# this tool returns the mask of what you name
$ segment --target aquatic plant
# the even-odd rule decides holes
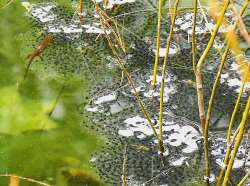
[[[160,35],[161,27],[162,11],[162,4],[163,4],[162,0],[158,0],[158,12],[157,17],[158,15],[157,30],[157,35],[156,50],[155,60],[154,69],[153,75],[152,86],[155,87],[156,81],[157,69],[159,60],[159,56],[160,40]]]
[[[164,89],[166,73],[167,63],[169,53],[170,43],[172,38],[175,22],[179,0],[176,0],[175,2],[174,9],[174,13],[172,19],[169,36],[168,37],[166,45],[166,51],[163,64],[162,71],[161,87],[160,90],[160,100],[159,123],[159,130],[160,146],[163,146],[163,105],[164,99],[163,101],[164,93]]]

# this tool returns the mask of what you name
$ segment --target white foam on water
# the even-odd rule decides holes
[[[163,156],[168,156],[169,155],[169,151],[166,147],[164,150]],[[158,152],[159,156],[161,153],[159,150]]]
[[[187,29],[192,27],[192,22],[188,21],[180,25],[180,29],[184,30],[188,30]]]
[[[55,7],[55,5],[48,3],[49,4],[45,4],[41,7],[35,7],[31,9],[30,14],[34,17],[36,18],[43,23],[54,21],[56,18],[57,20],[57,16],[50,11],[51,9]]]
[[[225,150],[227,147],[227,140],[224,138],[216,138],[214,141],[214,146],[211,152],[211,154],[216,160],[216,165],[217,163],[220,167],[224,167],[225,166],[224,163],[223,163],[226,152]],[[239,148],[236,156],[234,160],[233,169],[238,169],[242,167],[243,167],[245,159],[243,158],[245,151],[245,146],[243,143]],[[248,160],[247,162],[249,162]],[[246,164],[247,166],[247,163]]]
[[[103,103],[110,102],[116,100],[116,96],[117,97],[115,93],[113,93],[100,97],[95,101],[94,100],[94,104],[98,105]]]
[[[120,130],[119,129],[118,134],[125,137],[129,137],[134,135],[134,132],[131,130]]]
[[[133,131],[133,135],[136,132],[140,132],[146,135],[146,136],[150,136],[153,135],[153,132],[146,119],[139,116],[135,116],[131,118],[127,118],[124,122],[126,124],[127,130]]]
[[[168,85],[164,87],[164,95],[163,100],[164,98],[164,103],[165,103],[169,100],[169,96],[174,93],[175,93],[175,87],[173,83],[170,81],[172,80],[168,75],[165,80],[165,83]],[[148,98],[157,97],[158,97],[159,100],[160,98],[159,99],[160,95],[160,87],[157,87],[157,88],[153,90],[154,89],[148,90],[149,91],[143,93],[143,96]],[[160,85],[162,78],[162,76],[156,75],[156,85]],[[148,83],[152,82],[153,78],[153,76],[151,76],[145,81]]]
[[[179,166],[183,165],[183,164],[187,158],[188,157],[182,157],[178,159],[171,162],[170,164],[173,166]]]
[[[66,25],[63,27],[62,28],[63,32],[67,34],[72,33],[82,33],[83,31],[81,27],[80,29],[77,25],[71,24],[70,25]]]
[[[98,112],[99,110],[98,106],[94,107],[90,108],[92,107],[88,107],[85,109],[89,112]]]
[[[90,25],[91,24],[86,24],[81,26],[86,29],[85,32],[88,33],[101,34],[105,34],[104,30],[96,26]]]
[[[92,157],[90,160],[91,163],[92,161],[92,163],[96,161],[98,159],[96,157]]]
[[[230,65],[229,72],[226,72],[221,75],[220,83],[226,83],[229,87],[233,87],[233,90],[237,93],[241,92],[240,91],[240,88],[242,84],[243,79],[239,73],[240,69],[240,65],[239,65],[235,62],[234,62]],[[243,93],[246,93],[249,89],[250,91],[250,83],[248,82],[246,82],[244,88]],[[232,76],[230,73],[231,70],[231,73],[238,73],[238,77],[234,75]],[[239,56],[240,58],[240,55]]]
[[[134,89],[130,90],[132,91],[130,92],[134,94],[136,90],[136,92],[140,92],[145,91],[145,87],[141,86],[137,87],[136,87],[134,92]]]
[[[178,47],[173,47],[172,45],[169,49],[169,55],[174,55],[178,53],[179,51]],[[159,57],[163,57],[161,58],[165,57],[166,52],[166,48],[159,48]],[[153,49],[153,51],[156,55],[156,49]]]
[[[171,145],[172,146],[177,147],[181,145],[183,141],[182,140],[181,138],[184,137],[179,133],[174,133],[170,134],[168,139],[163,141]]]
[[[163,138],[167,137],[169,137],[163,140],[164,144],[169,144],[169,145],[174,147],[178,147],[184,144],[185,144],[185,148],[181,150],[183,153],[188,154],[192,153],[198,150],[197,140],[201,138],[201,137],[197,130],[191,126],[181,126],[173,122],[167,122],[163,121],[164,125],[163,126],[163,132],[172,132],[169,134],[164,134]],[[148,136],[152,136],[153,132],[151,128],[146,119],[138,115],[130,118],[128,118],[124,121],[125,127],[125,128],[120,129],[118,132],[119,135],[126,137],[130,137],[135,135],[135,131],[141,133],[135,137],[141,139],[143,139]],[[158,133],[159,128],[156,124],[156,129]],[[155,138],[154,143],[158,144],[158,142]]]

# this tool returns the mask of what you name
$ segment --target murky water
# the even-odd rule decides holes
[[[84,12],[85,18],[83,23],[79,20],[79,16],[72,10],[52,2],[32,4],[28,1],[13,3],[0,13],[0,26],[7,29],[0,29],[1,46],[0,51],[0,72],[1,76],[0,101],[0,133],[0,174],[14,174],[39,180],[55,185],[61,186],[72,185],[121,185],[122,170],[125,148],[127,157],[126,168],[126,175],[129,185],[203,185],[203,151],[201,130],[199,126],[196,91],[192,69],[189,35],[192,25],[192,13],[185,11],[178,16],[176,23],[175,36],[170,49],[170,61],[165,82],[164,107],[164,145],[166,149],[163,162],[159,157],[157,142],[154,137],[152,131],[134,98],[133,91],[118,67],[105,39],[98,17],[95,13],[90,1],[85,4],[89,11]],[[122,56],[132,76],[136,89],[155,123],[158,121],[159,103],[160,76],[161,66],[157,77],[157,85],[155,90],[151,90],[150,83],[152,76],[155,46],[156,19],[155,2],[129,1],[116,10],[118,26],[126,43],[126,55]],[[226,128],[239,89],[241,78],[237,71],[239,67],[229,55],[228,63],[222,76],[213,113],[211,124],[211,147],[212,174],[210,179],[212,183],[223,160],[224,150],[226,146],[224,129]],[[223,44],[218,37],[217,45],[212,49],[205,67],[205,97],[209,98],[214,76],[219,63],[217,48]],[[32,52],[48,33],[53,35],[54,41],[33,63],[26,79],[23,79],[26,61],[26,56]],[[209,37],[209,28],[213,28],[214,24],[209,19],[207,24],[200,12],[198,19],[197,29],[199,53],[205,48],[204,43]],[[165,51],[164,47],[169,30],[169,18],[163,20],[162,41],[160,52],[161,61]],[[238,175],[243,175],[244,152],[243,143],[233,169],[238,171]],[[8,178],[0,178],[1,185],[7,185]],[[190,5],[190,1],[182,1],[182,7]],[[245,98],[249,91],[249,84],[245,90]],[[232,179],[233,184],[238,182],[237,176]],[[72,2],[71,6],[76,8],[77,2]],[[245,104],[243,98],[240,114]],[[22,185],[29,185],[26,181]],[[11,15],[7,12],[16,12]],[[247,160],[246,167],[250,166]],[[111,1],[108,7],[113,5]],[[220,32],[226,31],[222,28]]]

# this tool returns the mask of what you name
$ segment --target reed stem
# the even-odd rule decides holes
[[[250,102],[250,95],[248,98],[247,104],[244,111],[240,125],[240,129],[238,134],[237,137],[234,147],[233,151],[232,151],[231,155],[227,168],[223,182],[222,186],[227,186],[228,184],[229,179],[231,171],[233,166],[234,160],[243,137],[245,128],[247,124],[248,116],[249,118]]]
[[[79,5],[79,12],[82,16],[83,12],[83,0],[80,0]]]
[[[159,134],[160,142],[163,146],[163,105],[164,99],[163,101],[164,93],[164,86],[166,73],[167,63],[169,52],[170,44],[174,29],[175,22],[177,10],[179,2],[179,0],[176,0],[175,3],[174,8],[174,12],[170,29],[170,32],[167,40],[166,47],[166,51],[164,59],[164,61],[162,69],[162,75],[160,91],[160,105],[159,122]]]
[[[225,157],[223,162],[224,166],[221,168],[217,182],[217,184],[215,185],[219,186],[221,185],[222,179],[224,175],[226,167],[228,163],[229,157],[231,151],[231,147],[234,140],[234,138],[236,138],[238,132],[235,132],[233,136],[233,140],[230,139],[231,133],[231,132],[235,118],[236,113],[238,109],[240,99],[242,95],[242,91],[243,91],[246,79],[245,77],[242,84],[242,85],[240,89],[240,93],[237,100],[236,105],[235,105],[233,113],[231,117],[228,132],[227,139],[227,143],[228,143]],[[222,58],[228,54],[230,47],[232,41],[231,38],[228,38],[228,42]],[[240,16],[242,16],[244,13],[247,7],[249,0],[245,0],[245,1],[242,7],[240,12]],[[234,24],[233,31],[234,33],[237,27],[237,19],[235,23]],[[238,127],[237,131],[239,129]]]
[[[240,103],[241,97],[243,93],[245,84],[248,77],[248,73],[250,72],[250,64],[249,62],[247,69],[246,73],[245,71],[246,75],[245,73],[244,78],[242,84],[240,88],[240,91],[237,99],[236,104],[233,111],[230,121],[228,130],[227,139],[229,142],[230,140],[231,133],[234,123],[236,114]]]
[[[241,180],[237,185],[238,186],[243,186],[245,182],[250,176],[250,171],[247,172],[247,173]]]
[[[235,138],[236,138],[238,132],[240,128],[238,127],[231,140],[231,133],[235,119],[235,118],[239,105],[243,92],[245,85],[248,74],[250,71],[250,62],[248,65],[247,71],[245,73],[244,78],[242,82],[242,84],[240,88],[240,92],[239,92],[237,100],[232,114],[231,117],[229,125],[228,133],[227,138],[227,147],[226,154],[224,160],[224,166],[220,171],[219,178],[218,176],[217,186],[220,186],[222,181],[223,175],[224,177],[225,170],[228,164],[229,159],[231,151],[231,147]]]
[[[195,72],[196,79],[196,83],[198,102],[199,113],[201,125],[203,129],[204,141],[204,149],[206,168],[205,167],[206,172],[205,176],[206,180],[206,184],[209,185],[210,171],[209,151],[208,142],[208,125],[206,125],[205,112],[204,98],[203,85],[201,68],[207,56],[209,51],[212,46],[219,29],[219,28],[223,21],[224,17],[225,14],[230,2],[230,0],[226,0],[223,7],[221,11],[221,13],[218,19],[213,32],[206,48],[198,62],[196,68],[196,74]]]
[[[80,0],[79,3],[79,17],[81,22],[83,22],[83,0]]]
[[[162,9],[162,0],[158,0],[158,16],[157,31],[157,39],[156,46],[155,61],[154,66],[153,79],[151,83],[153,88],[155,88],[156,83],[157,67],[158,69],[159,56],[160,40],[161,23]]]
[[[127,78],[128,82],[132,88],[133,91],[136,99],[140,107],[140,108],[153,132],[153,133],[156,138],[157,139],[160,153],[163,154],[164,152],[164,148],[161,142],[153,123],[151,118],[144,105],[144,104],[140,98],[140,97],[135,87],[134,83],[130,74],[124,65],[121,59],[120,58],[118,53],[116,49],[113,45],[111,37],[109,35],[106,30],[107,27],[110,27],[109,23],[106,21],[102,14],[102,10],[99,7],[95,0],[94,0],[96,11],[99,15],[100,16],[100,20],[102,27],[103,27],[105,36],[108,42],[108,44],[113,54],[116,59],[115,61],[123,72],[124,74]],[[112,32],[113,34],[113,31]]]

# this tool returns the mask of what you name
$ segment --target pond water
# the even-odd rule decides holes
[[[83,23],[79,18],[77,11],[78,1],[61,1],[15,1],[0,11],[0,91],[0,185],[8,185],[9,178],[1,175],[13,174],[38,180],[55,186],[100,185],[122,185],[122,180],[124,159],[127,159],[125,171],[128,185],[203,185],[204,167],[202,137],[198,114],[189,35],[192,25],[192,13],[186,8],[192,5],[191,1],[182,0],[181,4],[182,10],[176,19],[175,36],[171,44],[169,62],[165,83],[163,127],[164,131],[163,140],[166,151],[162,160],[159,155],[157,142],[149,125],[136,101],[133,90],[119,68],[106,40],[105,35],[91,1],[84,2]],[[156,37],[156,11],[157,3],[153,1],[130,1],[111,1],[108,7],[117,3],[122,5],[114,8],[114,18],[124,41],[125,51],[121,57],[129,71],[136,89],[150,114],[158,131],[160,76],[161,65],[160,64],[155,91],[151,86]],[[211,125],[211,161],[213,165],[210,181],[214,181],[225,155],[226,139],[226,130],[241,83],[241,75],[238,71],[239,67],[232,56],[228,56],[228,63],[223,72],[213,110]],[[208,100],[216,71],[220,60],[217,48],[223,44],[219,36],[211,51],[204,68],[205,98]],[[209,26],[213,29],[214,23],[208,18],[207,24],[201,12],[198,13],[197,38],[198,54],[202,52],[209,37]],[[37,47],[49,34],[54,39],[40,55],[36,57],[24,78],[28,61],[27,56],[33,53]],[[244,142],[240,148],[234,167],[235,175],[231,181],[235,184],[244,173]],[[160,61],[162,63],[165,51],[165,44],[169,31],[170,20],[165,6],[161,40]],[[236,122],[239,122],[244,105],[244,101],[249,94],[250,84],[245,89],[241,107]],[[23,180],[20,185],[35,185]],[[246,161],[246,168],[250,167],[250,160]],[[201,1],[202,5],[206,7],[206,1]],[[2,7],[7,1],[0,1]],[[221,28],[220,33],[224,32],[226,28]]]

